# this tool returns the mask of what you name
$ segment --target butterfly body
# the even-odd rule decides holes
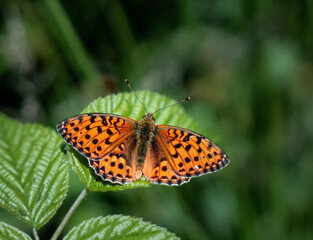
[[[187,182],[193,177],[216,171],[226,166],[229,162],[227,155],[213,142],[204,136],[190,130],[173,126],[163,125],[155,125],[155,120],[152,113],[147,114],[139,121],[119,115],[103,113],[92,113],[79,115],[63,120],[57,125],[57,129],[66,142],[70,144],[88,159],[89,164],[102,179],[113,183],[128,184],[141,179],[143,175],[150,182],[166,185],[180,185]]]
[[[151,113],[146,114],[148,115],[143,116],[143,117],[136,126],[134,130],[134,132],[137,142],[137,164],[136,169],[138,169],[142,170],[146,155],[149,146],[151,141],[155,141],[155,132],[156,130],[155,121]]]

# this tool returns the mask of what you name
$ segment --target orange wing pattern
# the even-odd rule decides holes
[[[136,159],[134,156],[132,151],[128,150],[136,148],[136,143],[132,137],[128,137],[112,151],[104,157],[98,160],[89,159],[89,164],[102,179],[115,183],[126,184],[131,183],[140,179],[136,179],[135,171],[136,167]]]
[[[134,132],[134,127],[137,122],[135,120],[121,116],[112,114],[101,114],[94,113],[88,114],[78,115],[64,120],[57,125],[57,130],[66,141],[82,154],[89,159],[89,163],[96,173],[104,179],[113,182],[117,182],[123,184],[135,181],[134,171],[132,167],[134,164],[128,149],[132,149],[134,143],[131,137]]]
[[[163,163],[165,167],[157,166],[153,169],[154,173],[150,178],[153,179],[161,175],[156,175],[156,171],[159,171],[163,169],[163,181],[161,178],[161,182],[168,185],[179,185],[183,183],[188,182],[190,178],[202,175],[203,174],[214,172],[224,167],[229,163],[229,159],[225,153],[213,142],[209,139],[199,134],[186,129],[164,125],[157,125],[157,132],[156,136],[157,142],[167,161],[167,163]],[[178,180],[173,181],[173,176],[177,178]]]
[[[180,185],[187,182],[193,177],[199,176],[203,174],[214,172],[224,167],[229,163],[229,159],[225,153],[213,142],[209,139],[199,134],[183,128],[164,125],[154,125],[154,121],[151,113],[151,120],[154,127],[151,132],[139,131],[138,127],[141,123],[129,118],[112,114],[91,113],[89,114],[78,115],[64,120],[57,125],[57,130],[65,140],[88,159],[89,164],[102,179],[114,183],[124,184],[131,183],[140,179],[143,173],[147,180],[151,182],[166,185]],[[147,148],[143,166],[139,164],[137,155],[138,147],[141,149]],[[148,142],[146,139],[148,135],[152,136]]]
[[[144,165],[143,171],[144,175],[149,182],[157,183],[159,184],[177,186],[189,181],[189,178],[177,175],[172,169],[168,160],[166,156],[159,143],[155,140],[151,142],[147,154]]]

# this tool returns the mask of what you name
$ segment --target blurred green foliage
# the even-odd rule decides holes
[[[198,178],[180,187],[155,186],[123,192],[101,193],[90,193],[71,219],[64,234],[72,227],[89,218],[111,214],[121,214],[139,217],[163,227],[185,239],[313,239],[313,150],[312,146],[313,126],[313,2],[308,0],[269,1],[265,0],[249,1],[222,0],[218,1],[195,0],[167,1],[119,0],[74,1],[40,0],[29,1],[15,0],[0,2],[0,111],[23,122],[39,122],[52,127],[66,117],[77,114],[93,99],[114,92],[129,91],[123,80],[127,77],[135,90],[143,89],[155,91],[178,100],[190,95],[193,100],[183,105],[202,129],[201,133],[215,140],[231,158],[231,164],[220,172]],[[38,232],[42,238],[50,237],[83,186],[75,173],[71,172],[69,195],[51,223]],[[0,210],[1,219],[29,233],[30,229],[5,211]]]

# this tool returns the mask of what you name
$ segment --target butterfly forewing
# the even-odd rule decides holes
[[[164,125],[158,125],[158,130],[157,139],[163,150],[168,152],[167,158],[173,172],[182,177],[189,178],[199,176],[206,173],[214,172],[226,166],[229,162],[227,155],[213,142],[209,139],[199,134],[182,128]]]

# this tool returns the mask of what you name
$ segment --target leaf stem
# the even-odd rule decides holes
[[[33,228],[33,232],[34,238],[35,240],[39,240],[40,239],[37,232],[35,228]]]
[[[85,188],[80,194],[71,207],[60,224],[56,231],[53,235],[51,239],[52,240],[56,240],[59,236],[61,232],[65,226],[69,219],[72,215],[81,202],[87,194],[88,192],[89,191]]]

